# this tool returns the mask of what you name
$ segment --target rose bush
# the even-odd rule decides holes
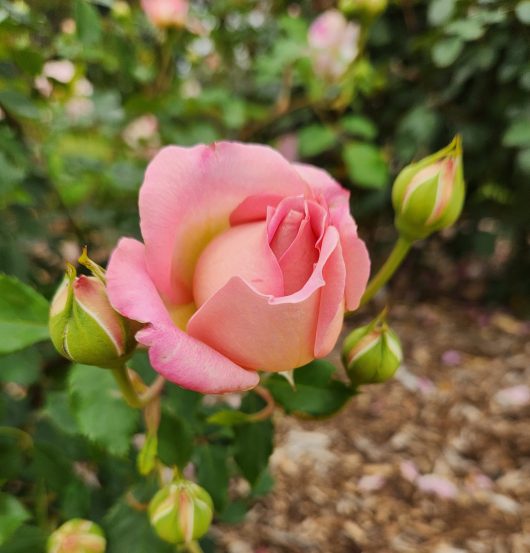
[[[349,211],[349,194],[325,172],[312,166],[290,163],[269,147],[226,142],[187,148],[172,146],[162,149],[148,167],[139,197],[140,223],[144,244],[131,238],[122,238],[110,258],[107,274],[108,293],[112,304],[122,315],[147,325],[136,334],[137,341],[148,347],[152,366],[167,379],[183,387],[206,393],[217,393],[249,389],[258,384],[258,371],[288,371],[328,354],[334,346],[341,330],[344,312],[358,306],[369,276],[369,257],[364,243],[357,235],[356,225]]]

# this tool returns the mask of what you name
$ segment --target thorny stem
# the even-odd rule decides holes
[[[143,408],[160,395],[165,383],[165,379],[161,376],[157,377],[153,384],[141,395],[138,394],[134,387],[129,374],[129,369],[124,365],[117,368],[113,368],[112,371],[115,379],[126,402],[133,408]]]

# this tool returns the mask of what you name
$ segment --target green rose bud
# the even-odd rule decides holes
[[[412,241],[424,238],[434,232],[452,226],[459,216],[462,210],[465,193],[465,185],[463,175],[462,148],[460,139],[458,135],[447,147],[434,154],[407,166],[401,171],[394,183],[392,193],[392,201],[395,212],[395,223],[398,230],[404,238]]]
[[[51,339],[58,352],[68,359],[79,363],[107,368],[115,368],[123,365],[136,346],[134,334],[137,329],[136,323],[124,318],[112,308],[107,296],[104,281],[103,270],[92,262],[86,263],[96,276],[76,276],[75,267],[68,265],[66,275],[51,303],[49,325]]]
[[[344,13],[349,15],[356,14],[371,16],[376,16],[385,10],[388,4],[388,0],[339,0],[339,9]]]
[[[213,515],[213,504],[210,495],[201,487],[192,482],[184,480],[178,480],[166,486],[157,492],[151,501],[149,507],[149,516],[151,524],[160,538],[167,542],[175,544],[184,544],[200,538],[206,533],[210,526]]]
[[[342,360],[352,384],[356,385],[375,383],[381,383],[391,378],[399,367],[403,358],[400,342],[395,332],[390,329],[384,319],[384,313],[370,324],[359,328],[350,333],[344,342],[342,356]]]
[[[106,541],[103,532],[99,526],[89,520],[77,519],[73,519],[65,523],[51,534],[47,543],[47,553],[104,553],[106,546]]]

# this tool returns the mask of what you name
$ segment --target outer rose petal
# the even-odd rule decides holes
[[[112,305],[123,315],[132,319],[153,325],[139,331],[136,337],[139,342],[150,347],[149,354],[153,367],[168,380],[189,389],[205,393],[218,393],[247,390],[257,385],[259,377],[256,373],[245,370],[205,344],[193,338],[174,326],[168,313],[147,271],[143,244],[133,239],[125,238],[120,240],[110,259],[107,274],[107,291]]]
[[[148,167],[139,200],[142,233],[146,247],[146,259],[149,272],[161,294],[175,304],[189,303],[192,298],[191,286],[195,264],[201,251],[214,236],[228,227],[230,213],[247,197],[258,194],[278,195],[282,196],[310,194],[309,187],[294,168],[280,154],[265,146],[222,142],[207,146],[201,145],[190,148],[172,146],[162,149]]]
[[[327,172],[312,166],[300,164],[295,164],[296,169],[311,187],[316,195],[322,195],[329,206],[332,224],[337,227],[340,235],[342,250],[346,266],[346,288],[345,292],[346,306],[347,310],[353,310],[358,307],[368,281],[370,273],[370,259],[365,244],[357,235],[357,228],[349,210],[349,192],[340,186]]]
[[[273,297],[261,294],[237,277],[233,278],[201,307],[188,322],[188,333],[204,342],[244,367],[274,372],[285,371],[304,365],[315,358],[315,340],[320,314],[323,324],[333,323],[331,332],[323,329],[320,350],[328,347],[333,333],[336,341],[336,314],[343,301],[344,280],[340,281],[340,269],[333,268],[330,277],[330,285],[339,287],[339,297],[322,296],[325,284],[324,276],[329,262],[342,264],[342,259],[332,256],[339,246],[339,237],[335,228],[329,227],[325,235],[319,260],[313,273],[302,289],[289,296]]]

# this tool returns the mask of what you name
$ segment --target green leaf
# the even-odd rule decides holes
[[[67,392],[63,391],[51,391],[47,393],[45,407],[42,413],[51,420],[51,421],[58,429],[67,434],[77,434],[77,425],[72,413],[69,398]]]
[[[156,434],[148,434],[145,442],[138,454],[137,459],[137,465],[138,471],[141,475],[145,476],[152,472],[156,465],[156,461],[158,450],[158,438]]]
[[[298,133],[299,147],[299,152],[302,157],[313,157],[331,148],[335,145],[337,137],[335,132],[331,128],[315,124],[304,128]]]
[[[193,433],[188,423],[184,420],[171,414],[169,411],[163,410],[161,420],[158,432],[158,455],[162,462],[167,465],[175,465],[182,469],[190,460],[193,450]]]
[[[349,176],[355,184],[364,188],[381,188],[387,185],[389,177],[387,164],[378,148],[371,144],[359,143],[349,143],[344,146],[342,154]]]
[[[1,547],[1,553],[44,553],[47,535],[42,529],[34,526],[21,525],[11,537],[8,543]]]
[[[0,354],[11,353],[48,338],[48,301],[33,289],[14,278],[0,274],[0,337]]]
[[[131,408],[125,403],[110,371],[86,365],[74,365],[70,373],[68,382],[71,404],[80,432],[115,455],[121,456],[126,455],[129,450],[131,438],[137,426],[139,415],[138,411]]]
[[[230,426],[247,423],[251,420],[248,414],[240,411],[234,410],[222,410],[210,415],[207,419],[207,423],[211,424],[215,424],[225,426]]]
[[[316,360],[294,371],[295,390],[281,375],[272,375],[265,384],[272,394],[276,402],[281,405],[288,414],[313,417],[324,417],[329,416],[341,409],[354,393],[345,383],[331,378],[336,370],[335,366],[326,360]]]
[[[175,545],[166,544],[157,537],[152,529],[148,518],[147,513],[137,511],[126,504],[125,501],[121,501],[111,509],[105,517],[103,525],[107,541],[107,546],[106,553],[175,553]]]
[[[3,356],[0,356],[0,382],[13,382],[23,386],[27,386],[37,381],[40,373],[40,356],[35,348],[27,348],[27,349]]]
[[[102,33],[100,19],[96,8],[86,0],[74,0],[74,17],[76,24],[76,28],[79,39],[86,46],[90,46],[100,41]]]
[[[523,0],[516,5],[515,12],[517,17],[521,23],[526,24],[530,24],[530,0]]]
[[[248,480],[251,485],[254,485],[262,473],[267,468],[269,458],[272,452],[274,432],[273,425],[270,419],[268,420],[240,425],[236,426],[234,430],[235,436],[235,449],[234,458],[244,477]],[[263,400],[258,396],[254,394],[248,394],[243,398],[242,407],[245,411],[255,412],[261,410],[265,404]]]
[[[365,117],[355,115],[351,115],[343,118],[341,121],[342,128],[355,137],[362,138],[368,140],[373,140],[377,135],[377,128],[374,123]]]
[[[450,37],[438,41],[434,46],[431,53],[434,64],[439,67],[443,68],[448,67],[454,63],[462,51],[465,43],[458,37]]]
[[[511,147],[530,147],[530,121],[527,119],[518,119],[509,126],[504,135],[502,141],[504,146]]]
[[[483,36],[485,31],[484,27],[475,19],[462,19],[451,22],[445,29],[446,33],[453,34],[461,38],[462,40],[469,41],[477,40]]]
[[[517,157],[517,164],[521,171],[527,175],[530,175],[530,148],[522,150],[518,152]]]
[[[455,9],[456,0],[431,0],[428,8],[427,17],[429,22],[431,26],[438,26],[442,25],[451,19]]]
[[[3,545],[11,536],[26,520],[30,518],[30,514],[20,502],[14,497],[8,494],[0,493],[0,545]]]
[[[217,511],[221,511],[225,508],[228,498],[228,490],[229,476],[227,466],[227,457],[228,453],[227,448],[220,445],[203,444],[197,447],[195,452],[198,477],[198,483],[206,489],[211,496]]]
[[[20,117],[30,119],[39,119],[40,113],[35,104],[20,92],[13,90],[4,90],[0,92],[0,104],[7,112]]]

